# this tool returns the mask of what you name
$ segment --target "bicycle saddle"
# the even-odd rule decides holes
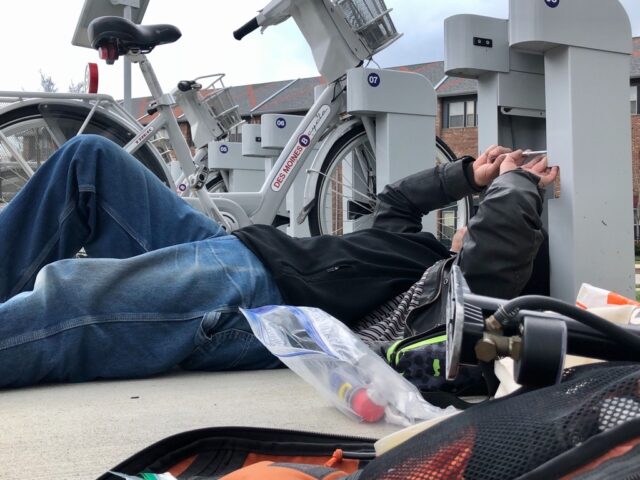
[[[141,26],[121,17],[110,16],[95,18],[88,26],[88,37],[93,48],[98,49],[105,47],[115,47],[118,55],[125,55],[132,49],[138,49],[144,53],[148,53],[156,46],[177,41],[181,36],[180,30],[174,26],[165,24]]]

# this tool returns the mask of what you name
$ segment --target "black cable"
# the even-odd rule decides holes
[[[336,87],[340,84],[341,84],[342,80],[346,78],[346,74],[344,76],[334,81],[333,92],[333,97],[331,101],[332,104],[340,95],[341,95],[346,91],[347,87],[345,85],[337,94],[336,91]]]
[[[498,322],[503,325],[508,325],[513,321],[520,310],[547,310],[552,311],[573,319],[588,326],[593,329],[601,332],[606,335],[612,340],[636,351],[640,352],[640,336],[626,330],[620,326],[606,320],[588,311],[558,300],[548,297],[531,295],[517,298],[508,302],[500,307],[493,315]]]

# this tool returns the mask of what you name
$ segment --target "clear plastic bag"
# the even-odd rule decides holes
[[[242,310],[257,338],[288,367],[313,386],[342,412],[359,421],[372,422],[383,421],[405,426],[455,412],[453,408],[441,409],[426,402],[415,387],[396,372],[381,358],[371,350],[341,322],[322,310],[308,307],[267,306],[249,310]]]

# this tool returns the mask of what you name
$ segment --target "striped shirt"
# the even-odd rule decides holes
[[[424,290],[425,279],[429,271],[428,269],[420,279],[405,292],[388,301],[364,317],[354,329],[354,333],[359,336],[364,343],[371,346],[381,342],[389,342],[401,339],[403,335],[409,313],[418,305],[419,299]]]

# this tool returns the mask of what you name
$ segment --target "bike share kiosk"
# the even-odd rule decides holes
[[[384,186],[412,174],[435,165],[436,153],[435,132],[437,108],[437,98],[433,86],[425,76],[415,73],[392,70],[376,70],[364,68],[358,68],[347,71],[347,113],[366,118],[375,118],[375,131],[368,133],[370,138],[375,139],[373,146],[376,158],[376,181],[377,191],[381,192]],[[429,215],[423,218],[424,229],[436,232],[436,215]],[[365,128],[369,124],[364,120]]]
[[[227,172],[227,184],[230,191],[253,191],[258,189],[264,181],[264,162],[262,158],[250,156],[243,156],[242,142],[214,141],[209,144],[209,156],[208,161],[209,169],[222,170]]]
[[[320,145],[316,159],[310,169],[305,190],[303,211],[297,220],[302,222],[317,202],[315,186],[321,178],[322,161],[336,143],[335,139],[353,129],[356,123],[363,124],[375,156],[376,182],[378,191],[388,183],[432,165],[435,158],[435,127],[436,103],[433,88],[425,77],[412,73],[361,68],[363,63],[400,37],[388,16],[390,11],[380,0],[355,1],[351,0],[274,0],[261,10],[258,16],[236,32],[236,39],[259,27],[266,28],[292,17],[311,48],[317,67],[327,84],[325,92],[316,99],[325,105],[316,105],[310,110],[311,126],[311,146],[315,145],[315,133],[321,133],[333,122],[335,126],[334,133]],[[359,181],[367,181],[361,173],[359,178],[348,179],[349,172],[341,172],[346,184],[349,179],[354,186]],[[344,115],[345,111],[358,118],[349,125],[349,117]],[[346,86],[346,104],[338,104],[344,96]],[[297,131],[294,136],[298,137],[305,131]],[[351,227],[339,230],[345,234]],[[339,113],[341,121],[336,121]],[[343,80],[346,73],[346,85]]]
[[[631,142],[628,98],[631,32],[628,16],[618,0],[510,0],[509,20],[471,15],[456,15],[445,20],[445,70],[448,75],[478,79],[479,147],[481,151],[492,144],[536,150],[547,150],[550,164],[560,166],[561,192],[558,198],[550,199],[545,207],[550,238],[551,276],[551,294],[572,303],[581,283],[589,282],[635,299],[633,259]]]

